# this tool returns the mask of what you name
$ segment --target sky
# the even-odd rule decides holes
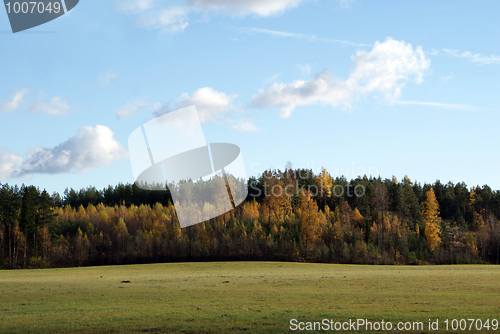
[[[334,176],[344,175],[349,179],[362,175],[402,179],[405,175],[420,182],[464,182],[469,186],[489,184],[493,189],[500,189],[500,152],[499,145],[500,98],[498,80],[500,76],[500,1],[393,1],[329,0],[118,0],[96,1],[82,0],[70,13],[43,25],[16,34],[12,33],[6,11],[0,11],[0,183],[29,184],[62,194],[65,188],[105,187],[134,181],[128,151],[128,137],[138,127],[164,113],[193,105],[197,107],[207,142],[236,144],[240,147],[248,176],[254,176],[271,167],[283,170],[288,161],[296,168],[309,168],[318,173],[323,166]]]

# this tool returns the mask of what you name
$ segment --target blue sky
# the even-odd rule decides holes
[[[102,187],[134,181],[127,152],[127,137],[139,126],[163,112],[190,105],[197,105],[208,142],[236,143],[242,150],[248,175],[255,175],[268,168],[283,168],[288,160],[296,167],[307,167],[317,171],[323,166],[335,176],[343,174],[350,178],[367,173],[384,178],[408,176],[421,182],[465,182],[470,186],[487,184],[500,190],[498,134],[500,95],[497,88],[500,75],[500,22],[496,16],[500,9],[499,1],[431,1],[245,0],[196,0],[162,1],[146,0],[94,1],[81,0],[72,12],[46,24],[12,35],[6,12],[0,9],[0,125],[0,183],[33,184],[50,192],[90,186]]]

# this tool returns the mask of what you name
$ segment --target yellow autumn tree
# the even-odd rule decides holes
[[[267,220],[270,229],[271,226],[271,221],[275,222],[279,225],[284,222],[285,218],[292,212],[291,202],[291,198],[285,191],[286,187],[285,183],[274,174],[271,178],[267,178],[265,182],[265,196],[262,207],[263,218]]]
[[[120,217],[115,227],[115,232],[118,249],[118,258],[120,263],[121,263],[123,259],[123,255],[125,252],[127,239],[129,235],[129,233],[126,225],[124,219]]]
[[[255,220],[254,223],[253,230],[251,235],[252,243],[252,252],[255,256],[259,254],[259,250],[258,245],[261,239],[264,235],[263,232],[262,227],[258,220]]]
[[[477,213],[478,212],[473,212],[473,222],[472,227],[475,232],[474,235],[476,242],[477,247],[479,247],[481,257],[483,257],[489,241],[490,237],[494,235],[490,229],[491,225],[484,222],[483,216]]]
[[[353,218],[357,225],[357,227],[362,228],[364,227],[364,218],[361,214],[357,208],[355,208],[353,212]]]
[[[204,222],[200,224],[198,239],[200,243],[203,247],[204,249],[208,249],[210,242],[210,238],[208,234],[206,229],[205,222]]]
[[[476,200],[475,195],[476,197],[476,187],[474,186],[470,193],[470,205],[473,206],[475,205]]]
[[[44,227],[40,229],[40,236],[42,252],[42,260],[48,264],[48,260],[49,252],[51,248],[51,237],[48,226],[44,226]]]
[[[316,176],[316,179],[317,185],[324,197],[328,198],[332,196],[333,179],[323,166],[322,169],[320,173]]]
[[[84,235],[81,230],[82,229],[78,228],[74,244],[74,248],[76,264],[79,266],[81,266],[85,264],[88,258],[88,239],[86,234]]]
[[[410,179],[406,174],[404,177],[404,185],[408,185],[412,187],[413,187],[413,184]]]
[[[255,200],[251,201],[253,202],[248,202],[243,205],[242,212],[241,216],[242,216],[245,221],[249,221],[252,222],[257,219],[259,218],[259,203]]]
[[[441,243],[440,232],[440,225],[441,219],[439,215],[439,205],[436,198],[433,188],[426,192],[426,200],[423,204],[422,213],[424,220],[425,232],[425,236],[429,249],[432,251],[438,247]]]
[[[320,216],[318,208],[316,203],[312,197],[312,194],[308,191],[303,190],[300,195],[301,199],[300,209],[298,211],[298,216],[301,222],[300,236],[304,245],[305,253],[306,258],[307,256],[307,248],[312,244],[316,243],[319,239],[321,231]]]

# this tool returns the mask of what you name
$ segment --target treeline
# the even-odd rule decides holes
[[[35,268],[182,261],[240,260],[267,260],[373,264],[476,263],[498,263],[500,259],[500,193],[487,186],[469,188],[463,183],[449,183],[419,184],[406,177],[400,182],[395,178],[388,179],[361,177],[349,181],[343,177],[332,178],[324,169],[318,175],[307,169],[271,170],[249,180],[249,194],[246,201],[231,212],[197,225],[181,229],[176,214],[169,191],[145,191],[133,184],[98,189],[66,190],[62,197],[56,193],[51,195],[32,186],[12,187],[6,184],[0,185],[0,268]]]

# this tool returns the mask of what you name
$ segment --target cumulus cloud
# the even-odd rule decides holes
[[[187,11],[182,8],[171,8],[153,12],[140,16],[136,21],[135,25],[137,27],[149,29],[160,29],[165,32],[183,32],[188,25]]]
[[[236,96],[237,95],[228,95],[223,92],[216,91],[215,89],[208,87],[204,87],[197,90],[192,95],[186,94],[181,95],[180,100],[173,109],[170,109],[169,105],[166,105],[154,113],[155,116],[160,116],[171,111],[194,105],[197,109],[201,122],[213,122],[220,119],[221,115],[233,107],[232,103]]]
[[[49,115],[66,115],[71,107],[67,104],[67,100],[64,100],[61,96],[57,96],[44,101],[40,101],[35,103],[30,106],[29,110],[31,113],[40,112]]]
[[[122,1],[116,4],[115,3],[114,9],[116,12],[129,13],[137,13],[153,8],[154,5],[156,1],[154,0],[129,0],[125,1]]]
[[[389,38],[382,42],[376,42],[371,52],[361,51],[351,58],[354,68],[347,82],[347,85],[359,90],[363,93],[368,93],[376,91],[380,91],[389,99],[395,99],[401,95],[401,90],[410,79],[414,78],[416,83],[421,83],[423,80],[423,76],[430,66],[430,61],[425,55],[420,46],[414,49],[411,44],[408,44],[403,41],[397,41]]]
[[[12,152],[5,150],[0,150],[0,182],[8,179],[12,176],[18,174],[21,168],[23,160],[22,156]]]
[[[124,119],[122,118],[128,117],[132,115],[137,111],[145,109],[152,110],[156,109],[160,107],[160,103],[150,103],[140,98],[139,98],[134,101],[128,101],[125,105],[121,107],[115,112],[115,116],[119,119]]]
[[[276,106],[281,107],[280,116],[284,118],[289,117],[297,106],[310,105],[318,103],[331,105],[335,107],[342,103],[348,103],[352,94],[347,88],[344,82],[332,76],[327,70],[316,75],[312,80],[297,80],[289,84],[275,83],[265,90],[259,90],[259,93],[253,96],[252,101],[253,106],[262,107]]]
[[[117,80],[118,76],[119,75],[115,72],[111,70],[108,70],[110,71],[104,73],[100,73],[98,76],[98,81],[100,86],[103,87],[107,85],[112,81],[113,81]]]
[[[352,56],[353,67],[347,80],[342,80],[333,76],[329,71],[325,70],[309,80],[297,80],[288,84],[274,84],[266,89],[262,89],[252,97],[252,105],[261,108],[272,106],[281,107],[280,117],[289,117],[297,106],[312,105],[317,104],[330,105],[335,108],[342,105],[349,106],[354,99],[373,94],[380,95],[390,101],[397,99],[401,94],[402,88],[411,80],[421,84],[424,74],[430,66],[430,61],[423,52],[421,47],[413,48],[411,44],[389,38],[382,42],[376,42],[371,52],[361,51]]]
[[[303,0],[189,0],[188,5],[195,10],[214,10],[223,12],[232,15],[239,15],[243,16],[251,14],[262,16],[268,16],[281,13],[289,9],[297,7]]]
[[[80,173],[108,165],[117,160],[125,158],[128,156],[126,149],[116,140],[114,134],[108,127],[99,125],[95,127],[88,126],[80,128],[76,134],[68,140],[53,148],[36,147],[28,152],[25,160],[19,155],[8,151],[0,153],[0,179],[4,179],[35,174],[53,174],[73,172]]]
[[[22,89],[14,92],[11,97],[8,101],[2,104],[0,104],[0,112],[9,111],[14,111],[18,109],[22,104],[24,101],[24,96],[28,93],[29,89]]]

